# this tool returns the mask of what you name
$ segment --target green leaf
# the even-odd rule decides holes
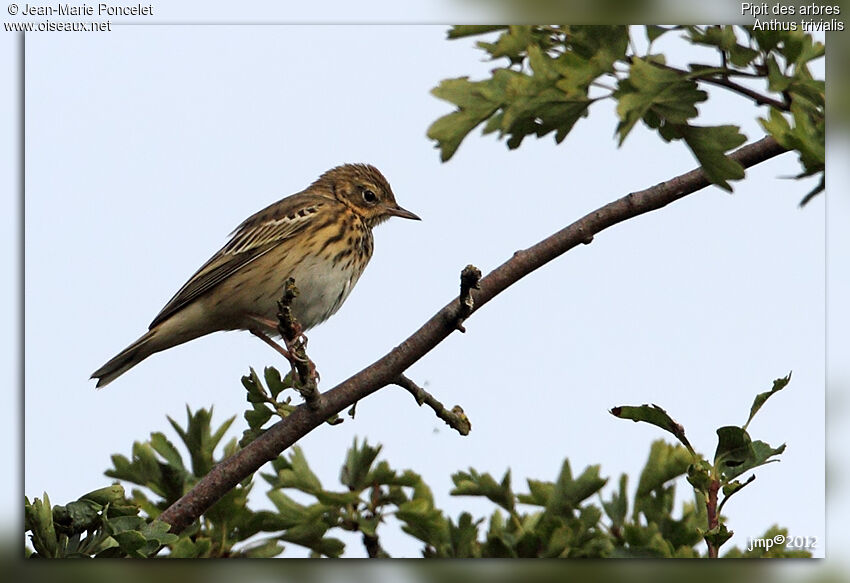
[[[421,482],[421,477],[416,473],[410,470],[405,470],[401,475],[393,470],[386,461],[381,461],[371,470],[365,481],[366,484],[405,486],[412,487]]]
[[[653,42],[658,38],[664,34],[671,31],[679,27],[666,27],[654,25],[648,25],[645,27],[647,38],[651,44]]]
[[[205,537],[200,537],[194,540],[188,537],[181,537],[177,542],[170,546],[169,558],[195,558],[208,557],[211,550],[212,543],[210,539]]]
[[[265,381],[273,399],[277,399],[278,395],[284,390],[293,386],[292,384],[291,373],[282,379],[279,371],[273,367],[266,367],[264,370]]]
[[[717,510],[718,516],[723,506],[730,497],[735,494],[754,481],[756,477],[755,475],[751,475],[744,483],[737,480],[727,483],[722,486],[722,490],[724,498]]]
[[[789,91],[798,91],[791,105],[791,112],[794,122],[793,128],[785,117],[775,109],[771,108],[767,119],[758,119],[764,128],[779,144],[787,149],[797,151],[804,171],[798,178],[820,173],[822,182],[825,168],[825,122],[821,106],[811,101],[798,92],[803,87],[807,87],[806,92],[812,94],[813,99],[820,100],[822,95],[817,84],[805,85],[795,83]],[[803,204],[809,201],[813,195],[821,190],[820,184],[803,199]]]
[[[57,532],[68,535],[80,533],[86,530],[95,528],[100,521],[100,513],[102,506],[90,500],[78,500],[63,506],[56,505],[53,509],[53,522]]]
[[[573,479],[569,462],[565,459],[558,478],[554,485],[551,497],[547,506],[547,511],[557,515],[572,516],[573,511],[585,500],[602,489],[607,482],[607,478],[600,478],[599,473],[600,465],[588,466],[578,478]]]
[[[318,478],[311,470],[302,449],[298,445],[291,447],[291,453],[289,457],[289,461],[291,469],[281,469],[278,473],[276,486],[283,488],[294,488],[310,494],[316,494],[322,491],[322,487]]]
[[[34,498],[32,504],[25,496],[25,529],[31,532],[30,539],[36,552],[42,557],[51,558],[59,557],[59,550],[58,541],[54,527],[52,509],[49,498],[45,491],[42,499]]]
[[[449,542],[449,530],[448,523],[440,511],[434,508],[432,503],[423,498],[416,498],[400,505],[396,513],[396,518],[403,522],[402,529],[413,537],[437,548],[441,547]]]
[[[89,500],[101,506],[118,502],[123,502],[125,499],[125,491],[122,485],[116,483],[109,486],[92,491],[80,497],[79,500]]]
[[[732,64],[740,68],[744,68],[750,66],[760,54],[757,50],[735,43],[729,49],[729,57]]]
[[[612,527],[620,528],[624,525],[628,510],[628,495],[627,488],[628,478],[626,474],[621,474],[618,492],[614,492],[608,502],[602,500],[602,506],[612,523]]]
[[[268,400],[268,395],[259,378],[254,369],[250,368],[249,375],[244,376],[240,379],[247,392],[247,400],[251,403],[264,403]]]
[[[450,519],[448,523],[449,529],[449,538],[451,550],[451,556],[455,558],[471,558],[480,556],[480,550],[477,541],[478,525],[482,523],[484,518],[474,521],[472,515],[467,512],[463,512],[459,517],[457,525]]]
[[[527,47],[533,46],[535,32],[533,27],[529,25],[512,25],[492,43],[480,41],[476,44],[488,52],[492,58],[506,57],[513,63],[521,62]]]
[[[712,544],[715,548],[719,548],[732,537],[734,533],[728,530],[725,524],[721,523],[716,527],[708,531],[703,535],[707,543]]]
[[[246,558],[272,558],[281,554],[284,550],[284,546],[280,544],[274,539],[270,540],[267,540],[258,545],[254,545],[245,550],[243,553]]]
[[[244,417],[248,424],[250,430],[252,430],[257,433],[261,433],[259,431],[271,417],[273,415],[273,411],[264,404],[254,403],[252,409],[247,409],[244,414]],[[241,443],[242,447],[245,447],[246,443]]]
[[[162,432],[152,432],[150,441],[151,446],[165,461],[179,471],[185,471],[181,455],[171,442],[170,442]]]
[[[746,429],[755,415],[770,397],[787,386],[790,381],[792,372],[788,372],[790,373],[785,377],[774,380],[771,390],[766,392],[761,393],[756,396],[752,405],[748,419],[743,428]]]
[[[633,58],[629,76],[618,83],[618,88],[614,95],[618,99],[617,112],[621,120],[617,128],[620,146],[636,123],[650,114],[668,123],[683,124],[698,114],[695,104],[707,99],[707,93],[698,89],[696,82],[686,78],[680,73],[659,67],[639,58]]]
[[[735,426],[726,426],[717,429],[718,443],[715,455],[715,465],[726,479],[730,479],[747,470],[737,471],[741,467],[752,463],[755,459],[755,454],[750,436],[743,428]]]
[[[695,489],[707,496],[712,481],[711,474],[711,465],[705,460],[701,460],[690,465],[687,470],[687,480]]]
[[[515,498],[510,485],[511,480],[509,469],[504,475],[501,483],[497,483],[489,473],[480,474],[475,470],[470,468],[469,472],[458,472],[452,475],[452,479],[455,488],[449,493],[454,496],[483,496],[502,507],[510,511],[514,509]]]
[[[530,504],[544,507],[548,505],[554,490],[554,483],[546,481],[540,481],[531,479],[527,479],[527,483],[529,487],[530,493],[526,495],[521,494],[517,496],[518,501],[524,504]]]
[[[357,439],[355,437],[353,445],[347,452],[345,463],[342,467],[340,477],[340,482],[351,490],[355,491],[359,491],[370,485],[368,481],[373,463],[381,451],[381,446],[373,447],[369,446],[367,441],[364,440],[362,447],[358,447]]]
[[[738,180],[743,178],[745,174],[743,166],[738,162],[725,155],[725,152],[744,143],[746,139],[737,126],[729,125],[704,127],[700,126],[685,125],[677,129],[701,165],[708,179],[714,184],[728,191],[732,190],[727,180]]]
[[[719,469],[724,480],[728,482],[745,472],[759,466],[778,461],[770,458],[782,454],[786,448],[785,444],[775,448],[762,441],[752,441],[747,433],[743,428],[731,426],[717,429],[719,440],[717,451],[715,455],[715,465]]]
[[[674,479],[686,473],[693,462],[693,455],[688,451],[680,446],[671,444],[659,439],[652,443],[649,456],[645,466],[640,475],[636,496],[638,498],[646,495]]]
[[[305,521],[310,515],[306,506],[300,504],[279,489],[273,489],[267,493],[268,498],[272,501],[277,510],[277,520],[282,528],[290,528]]]
[[[767,69],[768,87],[771,92],[780,92],[784,91],[790,86],[792,79],[784,75],[777,63],[775,56],[771,54],[766,58]]]
[[[508,27],[504,25],[454,25],[448,30],[447,38],[451,40],[484,34],[500,30],[506,30]]]
[[[615,416],[624,419],[630,419],[636,422],[642,421],[659,427],[671,433],[694,455],[696,454],[685,436],[685,431],[683,426],[674,421],[666,412],[665,410],[655,404],[651,405],[644,405],[638,406],[622,406],[611,408],[610,413]]]
[[[427,136],[431,139],[437,141],[441,152],[441,160],[445,162],[453,156],[463,139],[477,126],[493,114],[503,101],[498,98],[500,84],[507,79],[499,79],[495,74],[492,80],[472,82],[466,77],[445,80],[432,90],[432,94],[457,106],[458,110],[436,120],[428,129]]]

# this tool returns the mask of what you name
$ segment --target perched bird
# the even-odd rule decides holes
[[[305,190],[276,202],[250,217],[235,229],[229,242],[198,270],[153,319],[148,332],[93,373],[91,378],[98,378],[97,387],[103,387],[152,354],[219,330],[248,330],[269,341],[269,336],[277,335],[277,303],[281,298],[285,281],[292,276],[299,292],[292,304],[292,313],[305,331],[325,321],[338,310],[362,274],[373,253],[373,228],[392,216],[418,220],[419,216],[398,206],[388,181],[375,167],[365,164],[346,164],[327,171]]]

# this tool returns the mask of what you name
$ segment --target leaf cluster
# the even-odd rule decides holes
[[[188,461],[161,432],[154,432],[148,441],[134,443],[132,459],[114,454],[108,476],[137,485],[128,499],[122,486],[116,483],[63,506],[51,506],[47,495],[26,504],[26,526],[36,557],[150,557],[158,553],[171,557],[273,557],[283,553],[285,542],[303,547],[313,556],[340,557],[346,549],[337,532],[359,533],[368,557],[389,557],[380,540],[389,518],[396,519],[405,533],[421,542],[424,557],[698,557],[703,539],[719,546],[732,535],[721,519],[717,528],[706,528],[711,510],[709,501],[712,480],[722,489],[725,499],[714,511],[718,516],[725,500],[751,482],[736,481],[742,473],[769,461],[783,451],[749,439],[746,429],[756,412],[791,379],[777,379],[772,390],[756,397],[744,427],[718,429],[720,438],[713,465],[699,458],[685,438],[684,429],[657,406],[615,408],[617,416],[655,424],[671,432],[683,445],[654,441],[636,488],[630,498],[627,475],[621,475],[616,490],[603,494],[609,479],[600,475],[600,466],[589,466],[576,476],[566,459],[553,481],[528,479],[526,492],[515,492],[509,469],[500,480],[472,468],[454,474],[451,495],[482,498],[496,507],[486,518],[463,512],[454,519],[436,505],[430,486],[413,470],[398,471],[379,458],[381,447],[355,441],[343,460],[337,488],[326,488],[311,468],[301,447],[295,446],[271,462],[269,471],[261,473],[273,510],[252,510],[247,503],[255,482],[250,475],[179,536],[168,533],[168,525],[156,520],[161,511],[187,491],[222,458],[214,454],[234,418],[213,429],[212,410],[188,411],[185,427],[168,418],[188,454]],[[730,551],[727,556],[806,556],[780,547]],[[684,476],[693,488],[694,499],[683,504],[677,516],[674,506],[677,482]],[[256,398],[259,379],[253,371],[245,388]],[[235,453],[240,447],[234,438],[222,447],[225,456]],[[266,375],[275,394],[279,377],[267,370]],[[765,536],[782,532],[773,527]]]
[[[608,99],[616,101],[618,143],[622,143],[640,121],[666,141],[681,141],[690,149],[712,183],[731,192],[730,181],[744,178],[744,167],[726,154],[747,140],[735,125],[698,125],[698,104],[708,100],[707,85],[721,86],[770,109],[766,118],[760,118],[763,128],[785,148],[798,152],[803,169],[799,177],[819,174],[822,182],[804,199],[803,204],[823,189],[824,157],[824,82],[813,78],[808,63],[824,56],[824,46],[801,31],[758,31],[746,26],[678,26],[664,27],[516,25],[512,26],[454,26],[449,30],[448,39],[496,35],[494,40],[478,40],[477,45],[493,60],[507,60],[507,65],[493,69],[489,78],[473,81],[466,77],[443,80],[431,93],[453,104],[456,109],[432,123],[427,136],[436,141],[444,162],[452,157],[465,137],[481,124],[484,134],[497,133],[511,149],[519,147],[525,137],[553,134],[559,144],[595,102]],[[685,43],[715,49],[716,63],[691,63],[684,69],[668,66],[665,54],[653,52],[653,45],[661,36],[677,31]],[[646,38],[646,50],[638,53],[632,34],[642,27]],[[764,84],[763,94],[749,87]]]
[[[785,449],[785,444],[775,448],[762,441],[753,441],[746,429],[756,414],[770,397],[787,386],[791,378],[791,372],[786,377],[776,379],[771,390],[758,394],[754,400],[747,421],[741,426],[724,426],[717,429],[718,441],[712,462],[695,452],[685,435],[685,429],[657,405],[621,406],[613,408],[610,412],[616,417],[652,424],[674,435],[684,448],[681,455],[674,458],[668,455],[669,463],[660,465],[665,469],[661,476],[687,474],[687,480],[693,487],[699,503],[705,506],[703,525],[700,531],[707,544],[716,551],[735,534],[727,528],[721,515],[722,508],[730,498],[755,480],[755,474],[742,482],[736,478],[759,466],[778,461],[775,457],[781,455]],[[788,555],[781,555],[785,548],[778,548],[776,556],[806,556],[793,551],[787,551]],[[643,483],[638,489],[639,493],[645,490]],[[663,516],[656,516],[655,521],[663,520]]]

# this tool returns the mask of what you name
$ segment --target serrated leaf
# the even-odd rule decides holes
[[[261,429],[273,414],[272,410],[268,408],[265,404],[255,403],[251,409],[247,409],[244,414],[244,417],[248,424],[249,428],[255,431]]]
[[[661,487],[672,480],[686,473],[689,467],[693,462],[693,454],[680,446],[668,443],[659,439],[652,443],[648,459],[641,473],[635,498],[640,498]]]
[[[636,422],[646,422],[661,428],[673,434],[691,453],[695,455],[694,451],[686,437],[684,427],[676,422],[668,415],[664,409],[655,404],[649,405],[645,404],[640,406],[622,406],[611,408],[610,413],[615,416],[624,419],[630,419]]]
[[[477,46],[488,52],[493,59],[501,57],[506,57],[513,63],[517,63],[521,61],[528,47],[533,46],[534,38],[534,31],[532,26],[528,25],[512,25],[507,27],[507,30],[498,36],[495,42],[490,42],[478,41]]]
[[[152,432],[150,442],[151,446],[165,461],[176,469],[181,471],[185,471],[183,464],[182,457],[179,452],[171,442],[166,437],[162,432]]]
[[[90,500],[84,499],[71,502],[64,506],[55,506],[53,509],[53,519],[54,525],[57,531],[69,535],[75,533],[79,533],[85,530],[94,528],[100,522],[100,510],[104,507]]]
[[[241,382],[247,393],[246,399],[251,403],[262,403],[266,402],[268,395],[253,367],[249,368],[249,375],[244,376],[241,378]]]
[[[790,86],[792,79],[784,75],[779,66],[774,55],[771,54],[766,58],[768,85],[768,89],[773,92],[780,92],[784,91]]]
[[[243,552],[245,557],[254,559],[261,558],[271,558],[276,557],[282,553],[285,547],[274,540],[268,540],[260,544],[251,546]]]
[[[738,162],[725,155],[725,152],[741,145],[746,141],[746,137],[742,134],[737,126],[730,125],[714,126],[697,126],[687,125],[679,128],[679,132],[690,148],[709,180],[714,184],[728,191],[733,190],[727,180],[738,180],[743,178],[745,174],[743,166]]]
[[[628,495],[627,488],[628,478],[626,474],[621,474],[618,491],[613,493],[608,501],[602,501],[602,506],[614,527],[621,528],[625,522],[628,509]]]
[[[321,483],[317,476],[311,470],[302,449],[298,445],[291,447],[291,453],[289,457],[289,461],[291,466],[291,470],[283,470],[279,472],[278,481],[280,487],[286,487],[295,488],[307,493],[314,494],[322,490]]]
[[[132,530],[127,530],[112,535],[112,537],[118,544],[123,552],[133,558],[144,558],[144,554],[139,551],[146,546],[147,540],[140,532]]]
[[[358,491],[363,489],[370,485],[368,481],[373,463],[383,447],[379,445],[375,447],[369,446],[368,441],[364,440],[362,447],[358,447],[357,439],[355,437],[352,447],[348,450],[345,462],[341,469],[340,478],[340,482],[351,489]]]
[[[112,484],[112,485],[92,491],[80,497],[79,500],[90,500],[102,506],[125,500],[125,489],[119,484]]]
[[[699,461],[690,465],[687,470],[687,480],[694,488],[694,489],[707,495],[712,479],[710,474],[711,470],[711,465],[705,460],[699,460]]]
[[[273,489],[267,493],[268,498],[272,501],[277,510],[277,521],[285,528],[289,528],[303,522],[309,515],[307,507],[297,502],[279,489]]]
[[[181,537],[177,542],[170,546],[170,552],[169,556],[172,558],[195,558],[208,557],[211,550],[212,543],[210,539],[205,537],[200,537],[195,540],[193,540],[188,537]]]
[[[32,504],[25,496],[25,529],[32,532],[30,539],[36,552],[43,557],[52,558],[59,557],[58,542],[54,526],[52,509],[48,495],[44,491],[42,499],[34,498]]]
[[[403,522],[402,529],[413,537],[433,546],[438,547],[447,543],[449,538],[448,524],[442,513],[424,498],[416,498],[400,505],[396,513],[396,518]]]
[[[554,483],[546,481],[540,481],[531,479],[527,479],[527,483],[530,491],[529,495],[520,495],[517,497],[519,502],[526,504],[530,504],[544,507],[548,505],[554,490]]]
[[[410,470],[406,470],[400,474],[393,470],[386,461],[381,461],[372,469],[366,479],[366,484],[389,485],[405,486],[412,487],[421,482],[421,477],[416,473]]]
[[[343,507],[349,505],[358,503],[360,500],[360,492],[335,492],[326,490],[322,490],[313,494],[319,502],[325,505],[336,507]]]
[[[473,522],[472,515],[467,512],[463,512],[459,517],[457,524],[449,519],[449,538],[451,549],[451,556],[458,558],[468,558],[480,556],[477,550],[478,545],[477,541],[478,525],[483,522],[483,518]]]
[[[771,390],[758,394],[755,398],[750,411],[749,417],[743,427],[746,429],[756,413],[757,413],[767,400],[776,393],[786,387],[790,381],[792,372],[789,372],[788,376],[774,380]]]
[[[599,476],[600,465],[588,466],[578,478],[573,479],[569,461],[565,459],[554,487],[547,507],[547,511],[557,515],[572,516],[573,511],[586,499],[596,493],[607,483],[607,479]]]
[[[500,484],[488,473],[479,474],[476,470],[470,468],[469,472],[457,472],[451,476],[455,487],[449,493],[454,496],[483,496],[502,507],[510,511],[514,509],[514,497],[510,483],[510,469],[505,474]]]
[[[695,82],[674,71],[659,67],[639,58],[633,58],[629,77],[621,80],[614,95],[618,99],[617,110],[620,121],[617,130],[620,146],[636,123],[645,117],[649,112],[668,123],[683,124],[698,114],[695,104],[707,99],[707,93],[699,89]]]
[[[716,548],[720,547],[732,537],[734,533],[728,530],[726,526],[722,523],[716,527],[708,531],[703,535],[707,543],[711,544]]]
[[[282,378],[280,373],[275,367],[266,367],[264,370],[264,377],[269,391],[273,399],[277,399],[278,395],[284,390],[292,387],[291,375],[287,374],[285,378]]]
[[[759,56],[760,52],[754,49],[735,43],[728,50],[731,63],[740,68],[744,68],[750,66],[753,61]]]
[[[453,156],[463,139],[476,127],[496,111],[501,104],[501,100],[492,98],[494,93],[498,93],[498,80],[495,75],[491,80],[472,82],[466,77],[445,80],[432,90],[432,94],[455,105],[457,110],[436,120],[427,130],[427,136],[438,143],[441,153],[441,160],[445,162]]]

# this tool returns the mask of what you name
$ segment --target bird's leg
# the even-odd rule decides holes
[[[303,334],[301,325],[296,322],[292,322],[294,335],[291,340],[283,336],[286,349],[281,346],[259,328],[250,328],[250,332],[261,339],[287,358],[293,364],[295,360],[304,362],[297,354],[298,351],[294,349],[297,342],[300,342],[305,349],[307,345],[307,337]],[[249,318],[264,328],[274,330],[278,328],[278,323],[269,319],[253,314],[248,314]]]
[[[265,333],[256,328],[250,328],[249,331],[254,335],[259,338],[278,352],[286,358],[291,364],[295,364],[296,357],[289,351],[281,346]]]

